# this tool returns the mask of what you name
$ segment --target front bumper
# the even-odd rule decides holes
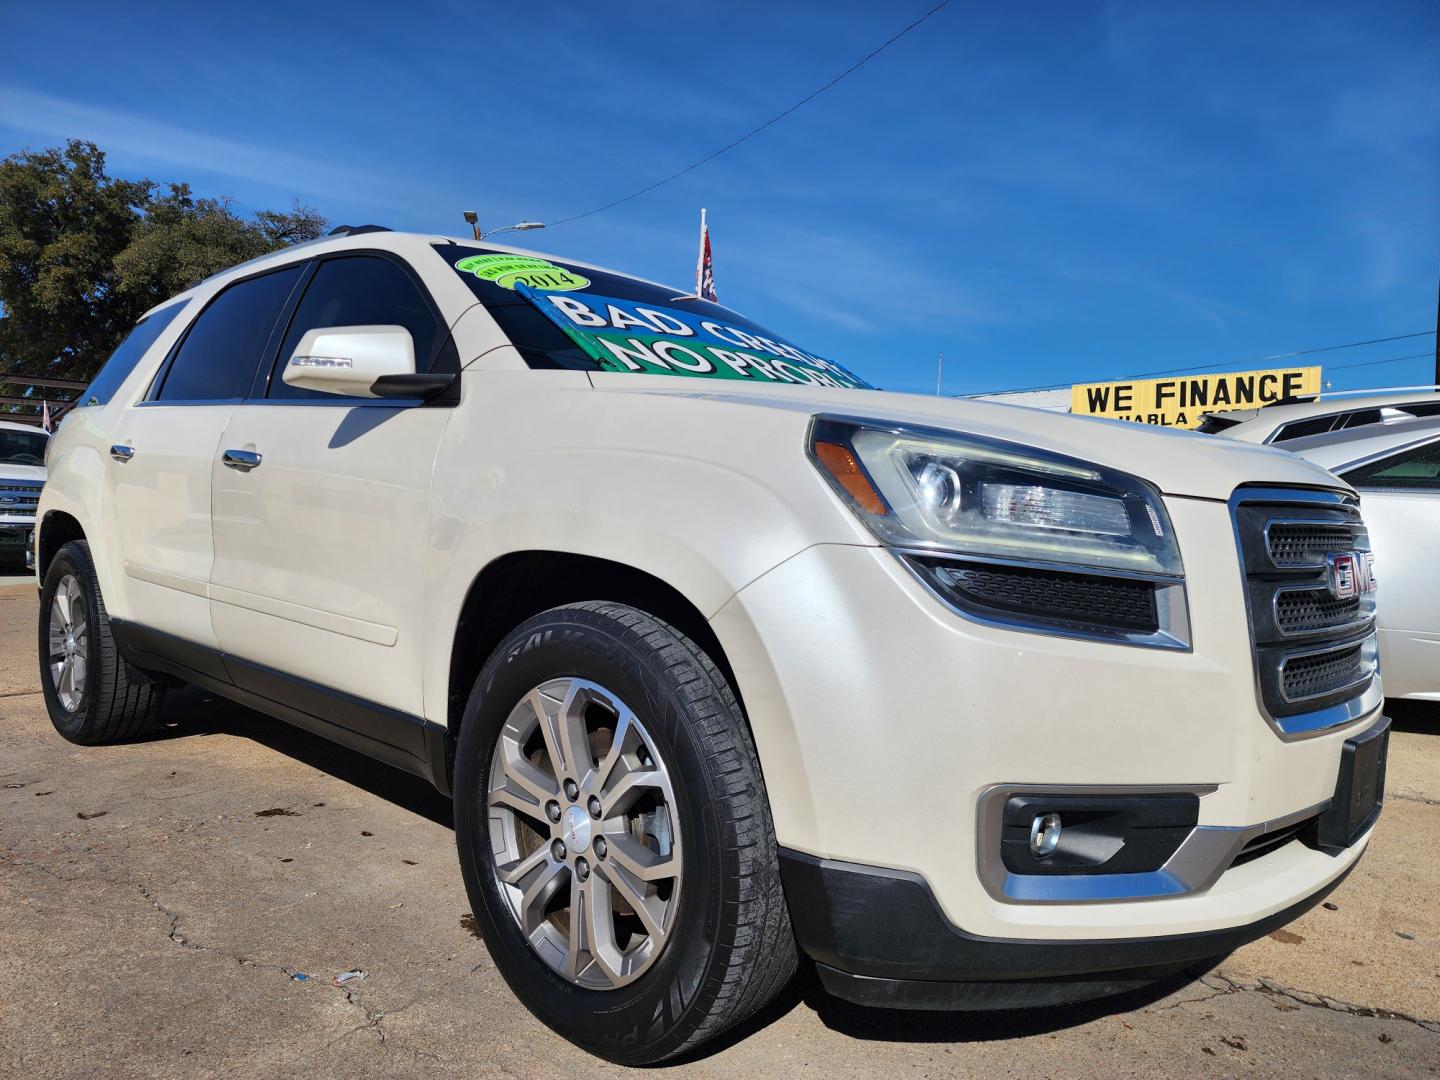
[[[1234,847],[1320,810],[1334,798],[1345,742],[1382,719],[1378,684],[1332,727],[1286,736],[1260,712],[1241,567],[1229,509],[1223,502],[1172,498],[1166,500],[1187,571],[1192,647],[1161,649],[1072,639],[976,623],[947,608],[886,550],[858,545],[812,545],[742,589],[710,620],[736,677],[760,754],[779,845],[817,859],[919,875],[947,923],[979,938],[1050,945],[1227,933],[1290,911],[1337,880],[1360,855],[1364,840],[1334,855],[1299,842],[1282,843],[1258,857],[1235,859]],[[1064,878],[1013,880],[995,868],[1002,838],[988,798],[996,790],[1085,794],[1190,793],[1199,798],[1193,823],[1203,831],[1178,862],[1153,875],[1095,875],[1075,888],[1055,889]]]
[[[823,859],[782,849],[779,860],[796,938],[815,962],[823,986],[836,997],[872,1007],[946,1010],[991,1009],[1064,1004],[1136,988],[1201,961],[1219,957],[1290,922],[1321,902],[1353,870],[1353,859],[1317,889],[1282,910],[1237,927],[1154,937],[1045,941],[987,938],[968,933],[947,920],[924,879],[916,874]]]

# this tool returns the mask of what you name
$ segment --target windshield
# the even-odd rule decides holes
[[[20,465],[43,466],[44,458],[48,436],[41,432],[29,432],[0,429],[0,465]]]
[[[721,305],[678,294],[675,290],[619,275],[557,261],[457,245],[436,245],[436,250],[459,273],[532,368],[556,368],[738,380],[780,385],[820,385],[847,388],[870,388],[869,384],[835,363],[802,349]]]

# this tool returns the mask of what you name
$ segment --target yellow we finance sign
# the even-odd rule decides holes
[[[1072,387],[1071,413],[1112,418],[1155,425],[1191,428],[1198,426],[1205,413],[1251,409],[1283,400],[1319,394],[1321,387],[1321,367],[1308,367],[1077,385]]]

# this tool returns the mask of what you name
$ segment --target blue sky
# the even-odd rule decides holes
[[[945,391],[960,393],[1094,379],[1231,360],[1238,369],[1275,353],[1434,329],[1440,248],[1440,3],[955,3],[827,94],[719,160],[618,209],[523,239],[537,247],[683,285],[692,280],[698,207],[709,207],[721,302],[888,388],[933,391],[936,351],[945,351]],[[440,2],[311,4],[6,4],[0,48],[0,154],[85,136],[109,151],[112,173],[191,182],[200,195],[232,194],[241,209],[282,208],[295,196],[337,221],[461,233],[460,210],[474,207],[486,225],[564,218],[624,194],[703,156],[827,81],[931,4],[646,2],[612,4]],[[1432,336],[1324,354],[1326,378],[1338,388],[1431,382],[1433,361],[1374,362],[1433,350]]]

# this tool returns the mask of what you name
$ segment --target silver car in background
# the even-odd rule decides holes
[[[1378,619],[1382,677],[1387,698],[1405,698],[1440,702],[1440,575],[1437,571],[1437,557],[1440,553],[1440,416],[1336,431],[1287,441],[1283,447],[1339,475],[1359,491],[1375,557],[1375,575],[1378,585]]]

